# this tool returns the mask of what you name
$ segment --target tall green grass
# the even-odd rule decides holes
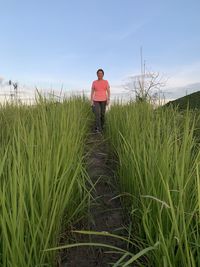
[[[180,266],[189,267],[200,266],[200,157],[200,153],[198,139],[194,134],[198,125],[196,123],[199,119],[199,115],[187,111],[181,114],[176,110],[171,108],[154,110],[149,104],[143,103],[130,103],[123,106],[115,103],[111,108],[107,115],[106,125],[107,129],[106,134],[112,144],[112,148],[118,157],[119,165],[117,172],[119,179],[121,194],[124,195],[124,204],[127,208],[131,219],[130,226],[131,238],[140,245],[141,250],[148,246],[153,246],[157,241],[160,244],[155,249],[148,252],[148,256],[140,262],[141,266],[171,267]]]
[[[84,143],[87,136],[90,124],[91,116],[90,106],[85,98],[73,96],[59,103],[40,97],[35,105],[30,106],[6,104],[0,107],[0,125],[1,129],[0,134],[0,266],[7,267],[18,267],[55,266],[55,252],[44,252],[46,248],[58,245],[61,231],[77,220],[83,215],[89,196],[85,185],[88,178],[84,163]]]

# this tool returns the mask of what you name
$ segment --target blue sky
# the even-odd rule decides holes
[[[171,98],[185,93],[186,89],[200,90],[200,1],[196,0],[187,1],[183,0],[150,0],[94,0],[52,1],[40,0],[28,1],[0,0],[0,75],[6,80],[11,79],[27,85],[32,86],[60,88],[63,83],[65,90],[76,89],[84,89],[89,90],[92,82],[96,77],[97,68],[103,68],[105,72],[105,79],[109,80],[113,93],[122,91],[121,85],[128,75],[138,74],[140,70],[140,46],[143,46],[143,56],[149,69],[162,73],[169,79],[165,89],[171,92]]]

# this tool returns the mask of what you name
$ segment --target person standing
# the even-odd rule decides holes
[[[97,71],[97,75],[98,79],[93,81],[91,89],[91,105],[94,105],[95,121],[95,128],[96,132],[100,133],[102,132],[104,127],[105,117],[106,106],[109,105],[110,99],[110,86],[108,82],[108,81],[103,79],[104,75],[104,73],[103,69],[98,69]]]

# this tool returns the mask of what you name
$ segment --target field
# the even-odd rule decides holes
[[[199,130],[200,112],[187,110],[181,112],[172,107],[153,109],[149,103],[131,103],[121,106],[117,100],[106,114],[106,127],[102,137],[92,134],[93,142],[98,139],[98,145],[103,148],[99,150],[94,145],[88,144],[94,154],[89,160],[93,160],[98,151],[109,166],[115,175],[109,182],[117,187],[118,193],[109,197],[119,200],[126,218],[126,226],[120,225],[126,230],[122,233],[115,232],[111,226],[110,232],[100,232],[105,230],[104,219],[93,232],[83,234],[113,236],[117,241],[113,246],[104,244],[102,238],[96,245],[112,249],[112,253],[118,252],[119,258],[111,265],[98,265],[86,264],[81,266],[113,266],[192,267],[200,266],[200,233],[199,229],[200,215],[200,167]],[[89,102],[85,97],[72,96],[61,103],[39,97],[36,104],[32,106],[7,104],[1,106],[0,113],[1,130],[0,135],[0,176],[0,266],[16,267],[53,266],[64,266],[58,263],[58,254],[60,250],[76,246],[81,246],[80,240],[76,240],[77,244],[71,244],[70,229],[91,215],[89,207],[94,202],[91,192],[95,191],[96,182],[92,181],[92,173],[88,171],[86,157],[86,144],[91,133],[91,126],[94,119]],[[96,155],[96,164],[92,170],[98,179],[107,179],[111,176],[111,172],[105,173],[103,178],[101,174],[101,168],[106,170],[100,160]],[[100,192],[104,196],[104,190],[109,185],[102,182]],[[77,250],[73,256],[79,258],[82,252]],[[63,233],[65,233],[64,245],[60,246]],[[124,242],[123,249],[119,244],[119,239]],[[104,154],[105,142],[109,148]],[[84,227],[77,230],[87,230],[92,229]],[[112,216],[115,208],[108,213]],[[110,164],[111,160],[115,161],[115,165]],[[76,266],[68,264],[66,259],[66,266]],[[114,220],[110,220],[110,224],[114,224]],[[95,239],[91,245],[95,247]],[[101,218],[96,216],[96,221]],[[121,218],[117,218],[121,224]],[[85,246],[89,248],[89,242]],[[102,258],[106,259],[105,253]],[[87,258],[82,261],[87,262]]]
[[[199,230],[200,214],[200,155],[198,138],[199,128],[199,113],[186,110],[181,113],[174,109],[170,108],[153,110],[149,104],[141,103],[131,103],[126,106],[114,105],[107,116],[108,136],[113,149],[119,159],[118,172],[120,190],[124,204],[127,207],[130,218],[130,234],[132,241],[136,243],[137,251],[141,251],[149,247],[154,247],[141,262],[141,266],[171,267],[180,266],[200,266],[200,234]]]
[[[84,143],[90,122],[90,108],[87,102],[79,97],[74,97],[64,100],[63,104],[48,100],[37,98],[37,104],[33,106],[17,105],[8,104],[1,107],[0,116],[1,131],[0,134],[0,143],[1,147],[0,154],[1,159],[0,172],[0,266],[20,267],[35,266],[52,266],[55,259],[55,252],[44,252],[45,249],[57,245],[63,228],[80,218],[85,212],[89,194],[86,189],[85,184],[88,178],[83,161]]]

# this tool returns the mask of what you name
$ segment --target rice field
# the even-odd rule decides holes
[[[31,106],[10,104],[8,103],[0,107],[0,123],[1,127],[0,136],[0,249],[0,266],[7,267],[18,267],[55,266],[56,251],[45,251],[46,248],[58,246],[60,237],[60,233],[70,225],[80,219],[84,215],[89,197],[89,193],[86,189],[85,184],[89,178],[85,170],[84,160],[83,162],[84,143],[87,136],[91,120],[89,103],[81,97],[74,96],[64,100],[62,103],[56,103],[52,100],[48,100],[39,96],[36,104]]]
[[[148,252],[137,262],[137,266],[170,267],[182,266],[189,267],[200,266],[200,157],[198,129],[199,125],[199,113],[190,112],[188,109],[183,114],[172,108],[153,110],[150,104],[131,102],[123,107],[117,102],[111,108],[107,116],[107,130],[106,134],[109,139],[112,149],[118,159],[117,175],[119,178],[119,186],[123,203],[127,210],[127,214],[130,218],[129,235],[135,246],[131,248],[135,253],[141,251],[151,246],[155,248]],[[128,266],[126,258],[123,258],[123,264],[120,266]]]
[[[91,109],[89,102],[85,97],[74,96],[66,99],[61,103],[40,96],[35,105],[30,106],[24,105],[5,104],[0,107],[0,160],[0,266],[16,267],[57,266],[57,256],[61,234],[86,215],[90,204],[91,196],[86,184],[91,184],[91,190],[93,185],[87,172],[84,159],[85,144],[94,118]],[[106,114],[106,130],[104,134],[110,146],[110,152],[117,160],[116,176],[123,208],[129,221],[128,230],[128,235],[123,237],[115,236],[127,242],[127,251],[118,249],[122,256],[113,267],[128,266],[159,267],[193,267],[200,266],[200,154],[199,147],[200,133],[199,129],[200,113],[187,110],[184,113],[170,107],[154,109],[147,103],[138,103],[130,102],[124,106],[116,101]],[[109,236],[109,233],[99,233],[94,231],[90,234]],[[76,244],[68,244],[67,238],[65,248],[76,246]],[[90,245],[95,246],[95,242]]]

